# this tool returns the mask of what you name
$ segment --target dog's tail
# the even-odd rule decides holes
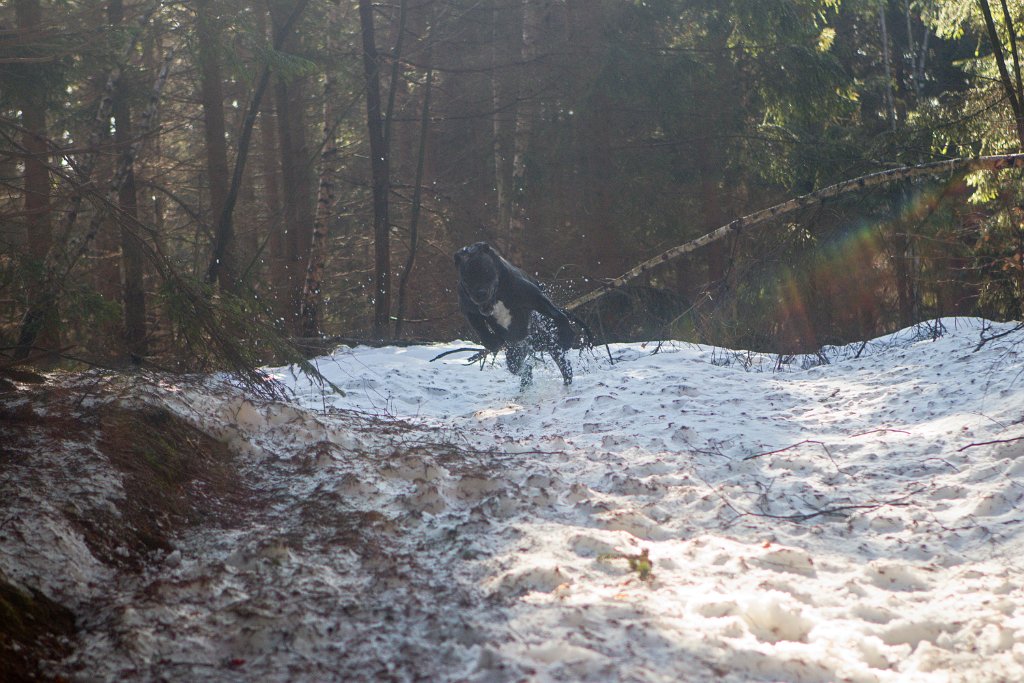
[[[583,336],[581,349],[593,349],[597,344],[594,334],[588,325],[576,315],[562,308],[562,312],[568,317],[570,321],[579,326]],[[604,345],[610,361],[614,365],[614,358],[606,341]]]
[[[588,325],[576,315],[564,309],[561,309],[562,311],[572,323],[576,324],[581,329],[582,343],[582,348],[587,349],[593,348],[595,345],[595,338],[592,331]]]

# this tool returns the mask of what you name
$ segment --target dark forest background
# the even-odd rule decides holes
[[[562,305],[644,260],[750,212],[864,173],[949,158],[1020,151],[1024,135],[1024,100],[1017,33],[1024,21],[1024,1],[857,0],[204,0],[14,1],[0,5],[0,366],[61,357],[105,365],[140,363],[190,370],[282,359],[289,339],[446,340],[470,335],[456,307],[452,253],[463,244],[486,239],[548,286]],[[674,338],[788,354],[870,337],[940,315],[1022,318],[1024,234],[1019,170],[918,178],[853,193],[693,251],[578,310],[603,340]]]

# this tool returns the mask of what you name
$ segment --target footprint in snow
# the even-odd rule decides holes
[[[508,598],[521,596],[531,592],[537,592],[550,593],[563,584],[572,581],[558,566],[553,567],[535,567],[508,572],[499,579],[491,594],[495,596]]]

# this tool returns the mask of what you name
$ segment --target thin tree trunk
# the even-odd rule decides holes
[[[513,121],[510,115],[507,92],[508,88],[502,77],[502,71],[499,67],[499,57],[503,54],[504,36],[501,30],[504,24],[501,18],[501,4],[504,0],[493,0],[494,4],[492,8],[491,67],[490,81],[491,85],[494,174],[497,213],[495,231],[495,236],[502,240],[506,240],[510,229],[510,170],[508,152],[508,140]]]
[[[397,340],[402,336],[405,311],[407,285],[416,259],[418,242],[418,225],[421,207],[423,175],[430,124],[430,111],[433,80],[432,57],[431,51],[428,47],[426,58],[427,73],[425,79],[423,102],[420,121],[420,134],[410,221],[410,241],[408,257],[399,280],[397,303],[397,316],[394,335]]]
[[[203,112],[204,132],[210,208],[210,215],[217,221],[223,213],[229,190],[229,177],[225,121],[223,105],[224,99],[220,61],[220,48],[221,32],[218,24],[219,18],[211,0],[198,0],[195,4],[198,56],[200,76],[200,98]],[[218,280],[221,287],[233,291],[237,286],[238,271],[235,245],[230,241],[224,252],[222,266],[218,272]]]
[[[315,221],[314,198],[314,176],[309,162],[311,155],[305,125],[304,96],[303,84],[299,80],[287,81],[279,80],[276,87],[278,134],[283,195],[284,245],[285,266],[287,274],[287,306],[285,319],[295,335],[299,333],[302,295]]]
[[[124,322],[124,342],[130,358],[136,362],[147,354],[146,301],[144,285],[144,249],[136,229],[138,222],[138,204],[134,166],[135,153],[131,156],[123,181],[117,192],[118,204],[122,217],[120,221],[121,271],[120,275],[121,299]],[[124,89],[119,87],[112,106],[115,128],[115,148],[122,154],[133,145],[133,133],[130,107],[126,99]],[[123,0],[111,0],[108,12],[111,24],[120,25],[123,20]]]
[[[408,13],[407,6],[407,0],[399,0],[399,16],[394,48],[391,57],[391,68],[389,84],[388,100],[383,119],[384,131],[384,147],[391,150],[391,136],[394,118],[394,110],[401,77],[401,61]]]
[[[896,116],[895,103],[893,91],[893,81],[886,16],[887,0],[879,0],[879,10],[878,10],[880,25],[883,58],[885,77],[885,99],[887,107],[887,113],[892,131],[896,131]]]
[[[1017,45],[1016,31],[1006,0],[1000,0],[1005,26],[1009,37],[1011,57],[1012,57],[1014,81],[1019,104],[1024,110],[1024,101],[1020,98],[1024,98],[1024,83],[1022,83],[1022,77],[1019,53]]]
[[[389,233],[390,225],[388,212],[390,183],[388,152],[384,140],[380,91],[380,61],[375,42],[373,8],[371,0],[359,0],[363,55],[364,76],[366,87],[366,105],[371,163],[374,221],[375,264],[374,273],[374,336],[381,340],[387,335],[390,324],[391,274]]]
[[[887,170],[841,182],[753,213],[722,226],[698,238],[672,248],[640,264],[602,287],[572,301],[566,308],[573,310],[599,299],[608,293],[674,259],[731,235],[737,235],[742,231],[845,194],[898,181],[927,176],[938,176],[958,171],[995,171],[1024,167],[1024,154],[1008,154],[971,158],[961,158]]]
[[[522,264],[526,246],[528,217],[525,204],[526,182],[526,162],[538,108],[538,101],[535,94],[526,92],[525,79],[521,73],[519,81],[519,93],[514,132],[509,227],[506,250],[513,262]],[[541,26],[541,0],[523,0],[523,15],[521,57],[524,68],[528,68],[535,60],[538,53],[538,43]]]
[[[305,339],[320,336],[322,329],[322,297],[321,286],[324,270],[328,227],[334,202],[335,186],[333,178],[335,161],[339,152],[336,134],[335,91],[337,87],[337,73],[329,68],[325,79],[323,97],[323,145],[321,153],[316,212],[302,296],[300,316],[300,336]],[[329,55],[332,51],[334,34],[340,23],[340,0],[335,0],[331,8],[326,48]]]
[[[266,238],[268,246],[264,251],[269,266],[270,282],[269,292],[272,304],[277,317],[282,318],[286,315],[285,305],[287,286],[287,270],[285,266],[283,216],[280,185],[280,168],[276,161],[279,157],[276,135],[277,125],[273,104],[269,101],[264,104],[260,117],[260,151],[261,173],[263,180],[262,187],[268,213],[269,232]]]
[[[46,123],[45,96],[33,87],[33,83],[27,83],[19,103],[22,119],[22,144],[25,151],[23,196],[25,223],[25,240],[29,257],[36,266],[43,266],[53,247],[50,187],[50,177],[48,167],[49,150]],[[42,23],[42,12],[39,0],[17,0],[15,7],[18,30],[30,35],[39,31]],[[53,320],[39,330],[42,335],[42,345],[49,348],[59,348],[59,325]]]
[[[134,168],[128,172],[118,194],[119,209],[126,220],[122,220],[120,234],[121,241],[122,269],[121,277],[125,343],[131,358],[136,361],[147,355],[146,308],[146,298],[144,284],[145,263],[143,246],[137,230],[138,220],[138,203]],[[114,113],[116,124],[115,143],[120,146],[130,144],[132,129],[129,106],[123,101],[115,104]]]
[[[234,168],[223,210],[216,225],[213,249],[206,275],[206,283],[211,284],[219,280],[219,272],[226,257],[227,251],[234,237],[233,220],[233,211],[238,198],[251,145],[252,134],[264,94],[269,84],[271,74],[270,66],[266,64],[259,77],[247,110],[237,148]],[[274,50],[280,50],[309,0],[297,0],[287,19],[275,33],[273,44]]]

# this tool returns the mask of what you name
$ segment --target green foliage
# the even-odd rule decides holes
[[[220,369],[231,373],[252,393],[270,399],[285,398],[278,383],[258,368],[265,363],[294,364],[305,375],[339,393],[345,393],[327,380],[291,343],[271,311],[255,297],[244,297],[221,291],[215,294],[210,286],[198,280],[172,275],[163,282],[159,298],[175,330],[180,361],[187,367],[205,371]]]
[[[597,559],[605,561],[619,559],[623,559],[627,561],[630,571],[636,573],[638,578],[642,581],[649,581],[653,579],[653,562],[649,556],[649,549],[643,548],[639,554],[625,554],[611,553],[601,554]]]

